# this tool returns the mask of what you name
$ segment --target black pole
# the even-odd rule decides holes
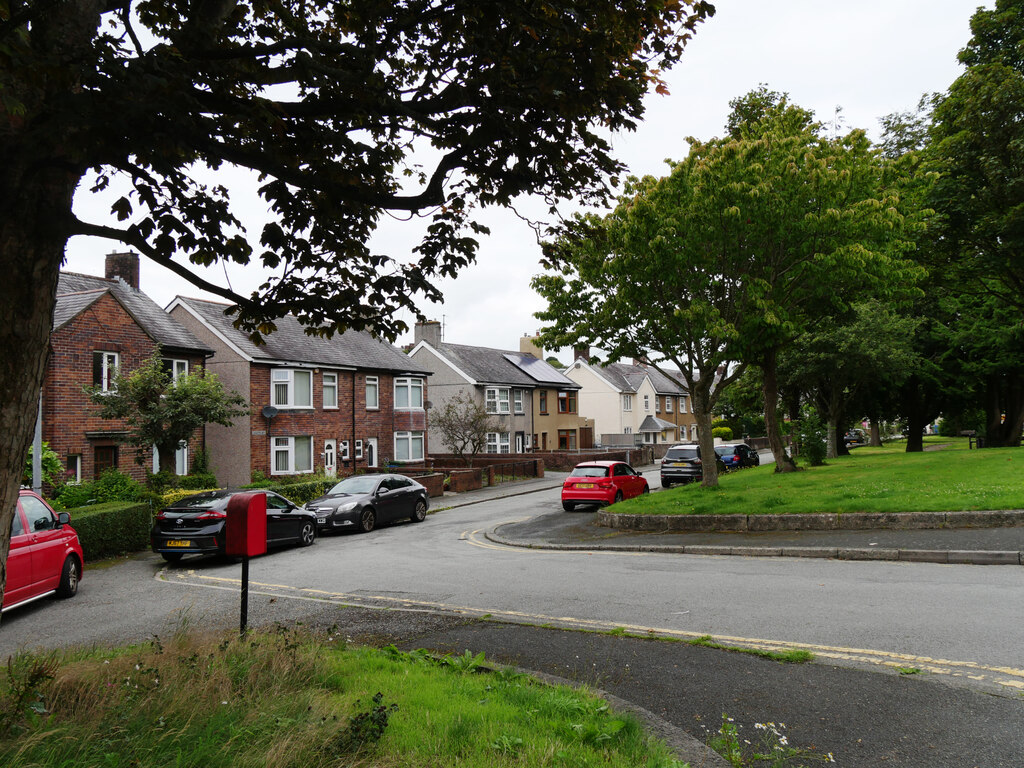
[[[243,638],[247,630],[248,596],[249,566],[249,556],[247,555],[242,558],[241,597],[240,634]]]

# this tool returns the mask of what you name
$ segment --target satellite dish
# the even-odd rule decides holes
[[[269,405],[263,407],[261,412],[264,417],[268,419],[271,419],[278,415],[279,411],[276,407]]]

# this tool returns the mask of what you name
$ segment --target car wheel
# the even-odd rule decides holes
[[[360,515],[359,527],[362,532],[367,533],[373,530],[375,526],[376,520],[375,511],[371,508],[368,507],[363,509]]]
[[[299,546],[304,547],[312,545],[316,539],[316,524],[311,521],[303,523],[300,533]]]
[[[617,491],[613,501],[612,504],[620,503],[623,499],[623,494],[621,490],[620,490],[618,491]]]
[[[646,495],[650,493],[650,490],[649,485],[645,484],[642,490],[642,494]]]
[[[411,522],[421,522],[425,520],[427,510],[426,503],[420,498],[416,503],[414,510],[410,518]]]
[[[661,486],[664,490],[665,489],[671,488],[672,484],[671,480],[663,479],[661,481]]]
[[[183,557],[183,553],[179,552],[161,552],[161,556],[166,562],[171,563],[176,563],[180,561]]]
[[[563,501],[562,504],[563,510],[567,512],[571,512],[575,510],[575,503]]]
[[[59,598],[69,598],[75,595],[77,591],[80,578],[80,567],[76,558],[72,556],[68,556],[65,560],[63,566],[59,584],[56,593]]]

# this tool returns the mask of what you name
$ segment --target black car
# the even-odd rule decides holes
[[[727,470],[731,470],[760,465],[760,459],[758,453],[745,443],[730,443],[715,446],[715,450],[723,462]]]
[[[306,509],[315,513],[320,529],[371,531],[380,523],[406,519],[419,523],[425,519],[429,505],[429,494],[424,486],[408,477],[394,474],[364,474],[351,476],[339,482],[325,495],[306,504]]]
[[[675,483],[686,483],[703,480],[703,468],[699,445],[695,444],[681,444],[670,447],[662,461],[660,474],[661,488],[668,488]],[[720,457],[715,453],[715,458],[719,473],[725,472],[725,466]]]
[[[186,554],[225,553],[225,529],[228,501],[237,493],[253,493],[239,488],[204,492],[183,498],[157,513],[151,533],[151,548],[169,562],[176,562]],[[290,543],[306,546],[313,544],[316,538],[317,528],[315,515],[271,491],[256,491],[267,493],[267,547]]]

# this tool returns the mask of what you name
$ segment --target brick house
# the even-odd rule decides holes
[[[225,316],[226,304],[178,296],[168,307],[169,314],[215,351],[206,366],[219,377],[225,386],[248,397],[251,414],[230,427],[208,424],[206,432],[211,468],[222,485],[245,485],[257,471],[268,477],[322,471],[328,475],[348,473],[358,468],[375,467],[391,461],[408,465],[422,464],[427,454],[427,372],[395,348],[363,332],[351,331],[328,338],[307,335],[295,317],[288,316],[276,321],[277,330],[257,346]]]
[[[101,419],[82,388],[95,384],[106,389],[119,369],[129,373],[149,358],[158,344],[173,376],[202,368],[206,357],[213,352],[163,311],[154,301],[139,290],[139,256],[132,253],[108,254],[104,278],[67,272],[60,273],[50,346],[50,354],[42,391],[42,437],[60,457],[71,480],[92,480],[107,468],[116,468],[142,482],[147,470],[158,470],[157,459],[147,451],[143,463],[139,464],[135,450],[122,446],[127,433],[122,421]],[[201,431],[177,453],[177,473],[187,474],[191,452],[202,445]]]

